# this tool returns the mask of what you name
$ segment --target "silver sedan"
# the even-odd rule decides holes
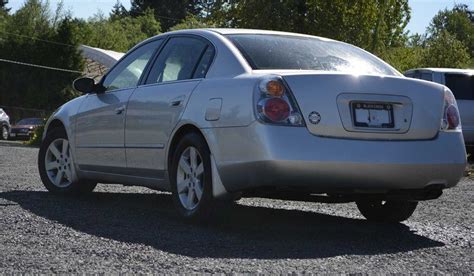
[[[189,220],[204,220],[209,218],[222,202],[235,200],[241,197],[256,197],[329,202],[356,202],[362,214],[369,220],[393,222],[403,221],[412,215],[419,201],[438,198],[444,189],[455,186],[463,175],[466,163],[466,157],[457,104],[450,90],[443,85],[406,78],[389,65],[366,51],[345,43],[323,38],[297,34],[267,31],[230,29],[204,29],[169,32],[146,40],[133,48],[97,84],[91,78],[80,78],[74,82],[75,89],[85,94],[60,107],[48,120],[38,160],[41,178],[48,191],[59,194],[75,194],[91,192],[98,182],[146,186],[157,190],[170,191],[180,214]]]

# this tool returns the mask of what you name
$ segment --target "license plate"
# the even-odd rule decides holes
[[[355,127],[378,128],[394,128],[394,124],[393,105],[388,103],[381,103],[359,102],[352,102],[353,122]]]

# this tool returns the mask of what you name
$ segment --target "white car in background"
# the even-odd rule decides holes
[[[0,125],[1,131],[0,136],[0,140],[7,140],[9,136],[11,127],[10,124],[9,117],[5,111],[1,108],[0,109]]]
[[[412,69],[406,72],[405,71],[405,76],[412,78],[420,79],[434,82],[442,84],[448,87],[453,93],[457,101],[461,119],[464,138],[466,145],[471,151],[474,147],[474,69],[460,69],[438,68],[421,68],[417,69]]]

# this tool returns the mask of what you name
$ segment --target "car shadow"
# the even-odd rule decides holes
[[[19,204],[23,208],[37,215],[88,234],[123,242],[147,245],[168,252],[192,257],[269,259],[294,258],[323,258],[344,255],[368,255],[403,252],[424,248],[444,246],[443,243],[418,235],[402,224],[391,225],[370,223],[364,220],[340,217],[299,210],[288,210],[260,207],[252,207],[236,204],[222,212],[213,223],[197,225],[183,222],[175,213],[171,197],[166,194],[158,194],[94,193],[90,196],[79,198],[61,197],[38,191],[11,191],[0,193],[0,198]]]

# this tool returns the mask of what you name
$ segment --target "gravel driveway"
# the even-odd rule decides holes
[[[473,203],[474,195],[473,180],[464,179],[456,188],[447,191],[439,200],[422,203],[409,221],[398,225],[371,224],[362,219],[354,204],[333,205],[261,199],[243,199],[212,224],[197,226],[183,223],[174,212],[170,196],[143,188],[125,187],[118,185],[99,185],[94,194],[83,198],[65,198],[47,194],[40,181],[36,166],[37,149],[17,146],[13,144],[0,144],[0,273],[24,272],[55,273],[71,272],[96,273],[130,272],[134,273],[219,272],[260,272],[267,273],[296,272],[300,273],[321,272],[377,273],[398,272],[442,273],[455,272],[472,274],[474,270],[473,231],[474,220]]]

